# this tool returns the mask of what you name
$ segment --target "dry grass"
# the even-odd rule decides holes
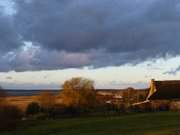
[[[14,96],[10,97],[12,96],[8,97],[7,96],[6,100],[8,103],[16,106],[22,110],[23,111],[25,111],[26,108],[29,103],[34,102],[38,102],[38,96]]]
[[[39,96],[10,96],[6,98],[6,102],[12,105],[15,105],[16,106],[23,111],[25,111],[25,110],[29,103],[34,102],[39,102]],[[55,97],[56,99],[56,103],[61,103],[61,99],[59,97]]]

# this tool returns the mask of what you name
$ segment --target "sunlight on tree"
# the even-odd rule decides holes
[[[61,94],[62,99],[64,104],[69,107],[91,107],[95,105],[96,98],[94,86],[94,82],[91,80],[85,78],[77,77],[75,78],[73,78],[64,82],[63,88],[63,92]]]

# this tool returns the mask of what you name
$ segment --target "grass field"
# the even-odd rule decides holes
[[[31,122],[30,126],[26,127],[22,127],[13,132],[5,133],[0,133],[0,135],[180,135],[180,112],[162,112],[160,113],[152,113],[136,114],[123,116],[103,117],[81,118],[63,119],[53,120],[35,121]]]

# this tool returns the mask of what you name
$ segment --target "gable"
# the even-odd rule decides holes
[[[147,96],[148,101],[149,100],[162,100],[160,99],[165,100],[176,99],[180,99],[180,81],[155,81],[153,82],[154,86],[151,86],[150,90],[152,91],[148,92],[150,93],[148,98]],[[154,87],[153,89],[155,90],[153,91],[151,90],[152,88],[153,87]]]

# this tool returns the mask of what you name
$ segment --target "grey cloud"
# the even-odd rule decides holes
[[[12,18],[9,17],[4,15],[4,14],[0,12],[0,51],[1,53],[12,50],[13,49],[18,47],[18,46],[22,44],[20,37],[16,31],[15,26],[12,21]]]
[[[91,66],[96,67],[114,65],[120,65],[128,63],[135,64],[147,60],[151,60],[155,58],[164,57],[168,55],[175,56],[180,54],[180,25],[180,4],[179,0],[147,0],[149,1],[139,0],[134,1],[128,0],[105,0],[101,1],[93,0],[53,0],[49,1],[39,0],[12,0],[15,2],[16,14],[11,17],[0,15],[0,35],[4,36],[0,40],[0,49],[6,54],[1,54],[0,64],[5,64],[0,67],[0,71],[16,70],[20,71],[25,70],[30,70],[53,69],[73,67]],[[28,41],[32,42],[34,46],[39,47],[35,52],[23,52],[21,48],[23,46],[22,41]]]
[[[180,70],[180,66],[178,66],[178,67],[169,71],[163,73],[163,74],[176,75]]]
[[[86,65],[89,65],[91,61],[91,54],[83,53],[70,53],[63,51],[49,51],[40,47],[35,46],[31,45],[33,46],[24,46],[20,48],[15,50],[12,52],[8,53],[5,55],[0,56],[0,65],[0,71],[8,71],[12,70],[19,71],[24,71],[28,70],[32,71],[37,70],[42,70],[44,69],[49,70],[62,68],[73,67],[82,67]]]
[[[16,16],[18,22],[24,22],[19,24],[19,29],[25,39],[38,43],[44,47],[54,49],[76,52],[87,51],[91,49],[99,49],[104,48],[108,51],[121,53],[122,52],[147,51],[147,53],[152,50],[151,54],[154,55],[158,53],[158,55],[167,53],[167,52],[175,54],[179,53],[180,49],[176,49],[180,41],[179,37],[180,35],[180,29],[179,25],[180,19],[179,10],[177,6],[180,2],[176,0],[168,1],[170,0],[163,0],[144,2],[141,0],[132,2],[128,0],[120,0],[109,1],[111,0],[99,1],[92,0],[85,1],[81,0],[65,2],[55,0],[50,2],[38,1],[33,0],[29,3],[23,2],[17,5],[18,12]],[[150,56],[149,53],[146,57]]]

